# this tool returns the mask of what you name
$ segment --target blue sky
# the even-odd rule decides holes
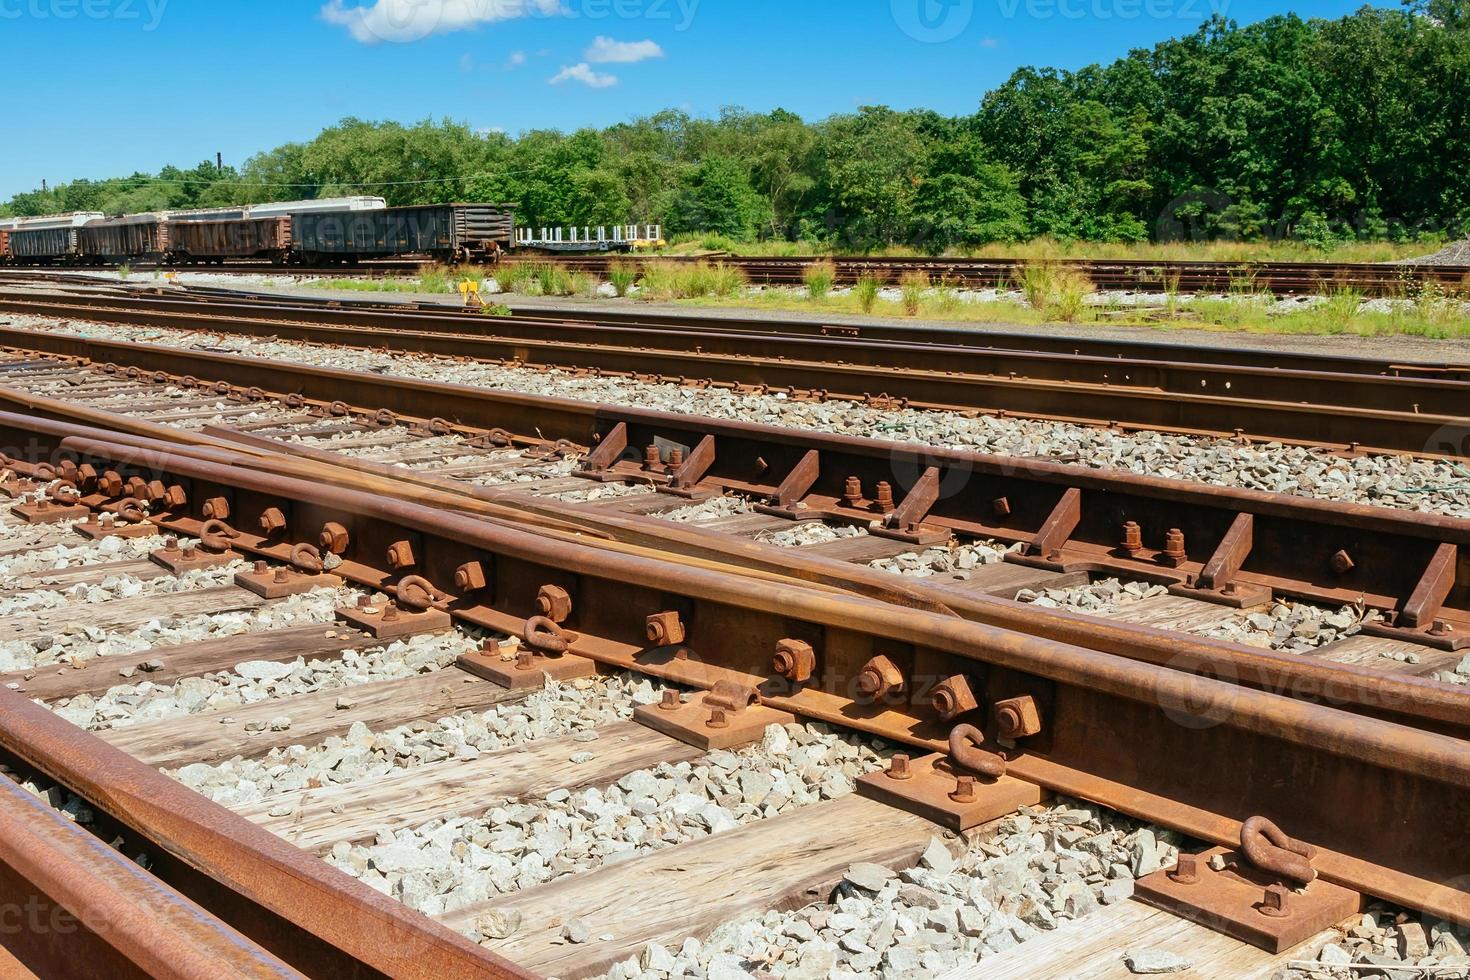
[[[869,103],[970,113],[986,91],[1023,64],[1078,68],[1190,31],[1216,11],[1245,24],[1290,9],[1304,16],[1337,17],[1353,10],[1358,0],[447,0],[0,0],[0,27],[7,76],[22,94],[7,100],[3,115],[6,147],[0,154],[0,199],[41,184],[195,164],[221,150],[231,163],[283,142],[306,139],[343,116],[406,121],[449,116],[483,129],[599,126],[669,107],[707,115],[730,103],[761,111],[780,106],[814,119]]]

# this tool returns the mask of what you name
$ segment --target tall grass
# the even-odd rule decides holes
[[[608,279],[618,297],[625,297],[637,282],[638,272],[636,265],[630,262],[622,261],[612,262],[609,268]]]
[[[130,277],[132,270],[130,265],[124,263],[117,266],[117,272],[119,279],[125,281]]]
[[[693,263],[661,261],[654,260],[644,263],[640,298],[666,300],[709,297],[729,298],[738,292],[748,283],[745,274],[737,267],[722,263],[697,262]]]
[[[902,275],[899,283],[902,306],[906,316],[917,317],[921,312],[924,295],[929,290],[930,282],[928,274],[920,270],[909,270]]]
[[[424,292],[438,293],[448,291],[452,277],[457,281],[460,277],[458,270],[453,270],[441,264],[436,263],[421,266],[418,271],[419,284]]]
[[[1343,287],[1337,287],[1330,290],[1324,300],[1316,309],[1317,316],[1325,325],[1328,333],[1341,333],[1349,331],[1362,312],[1363,294],[1359,290]]]
[[[1073,322],[1078,319],[1086,308],[1086,299],[1094,291],[1094,287],[1084,274],[1070,267],[1044,261],[1027,262],[1020,270],[1018,284],[1029,305],[1045,318]]]
[[[863,314],[871,314],[876,304],[880,289],[879,281],[874,275],[865,274],[856,281],[852,292],[854,300]]]
[[[824,260],[809,264],[803,270],[803,277],[809,298],[818,301],[824,300],[830,293],[836,279],[837,271],[836,264],[829,260]]]

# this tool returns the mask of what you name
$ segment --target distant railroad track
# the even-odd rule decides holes
[[[0,311],[46,317],[78,317],[112,324],[215,331],[297,342],[473,358],[488,362],[751,391],[776,389],[795,399],[1023,415],[1032,418],[1261,440],[1284,440],[1351,451],[1366,450],[1464,456],[1470,385],[1463,368],[1296,357],[1288,368],[1267,356],[1247,358],[1154,345],[1136,351],[1121,343],[1086,353],[1026,350],[1017,336],[1011,349],[985,346],[987,335],[915,331],[917,339],[781,332],[781,325],[667,320],[658,322],[568,321],[539,312],[507,317],[394,307],[334,307],[331,303],[260,297],[18,291],[0,295]],[[29,332],[0,327],[0,339],[21,345]]]
[[[1285,296],[1320,294],[1337,290],[1350,290],[1374,297],[1416,296],[1427,282],[1446,292],[1470,293],[1470,266],[1373,263],[1255,263],[1073,259],[1056,259],[1045,263],[1082,274],[1098,289],[1141,292],[1253,292]],[[1032,260],[905,257],[750,257],[715,253],[701,256],[621,255],[512,255],[507,261],[548,262],[604,277],[613,263],[654,261],[681,264],[716,261],[739,268],[755,284],[800,285],[806,268],[815,262],[832,261],[836,267],[836,284],[849,285],[865,274],[892,285],[908,272],[926,273],[932,282],[968,288],[1015,287],[1023,268]],[[232,261],[222,265],[179,266],[177,271],[235,274],[330,275],[377,276],[411,272],[423,263],[413,259],[386,259],[332,267],[279,266],[264,262]],[[106,267],[59,266],[56,271],[108,271]],[[133,265],[134,271],[154,271],[164,267],[149,264]]]

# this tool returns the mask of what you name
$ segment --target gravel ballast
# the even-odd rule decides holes
[[[795,402],[779,394],[758,395],[610,378],[577,377],[568,372],[457,362],[449,358],[337,348],[225,335],[19,317],[24,325],[78,335],[219,350],[239,354],[522,393],[576,399],[712,417],[1013,456],[1059,459],[1096,469],[1113,469],[1168,478],[1466,517],[1470,515],[1470,477],[1446,462],[1395,456],[1341,457],[1322,450],[1271,443],[1245,446],[1226,439],[1193,437],[1154,432],[1121,432],[1067,423],[938,411],[882,410],[848,402]]]

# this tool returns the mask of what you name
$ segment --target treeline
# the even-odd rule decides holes
[[[662,223],[668,233],[699,231],[742,240],[785,237],[859,249],[908,244],[933,251],[1043,235],[1100,242],[1186,237],[1252,239],[1292,237],[1328,245],[1350,238],[1400,238],[1432,233],[1459,235],[1470,229],[1470,0],[1430,0],[1400,9],[1365,8],[1340,20],[1304,20],[1289,14],[1244,27],[1217,18],[1191,35],[1077,72],[1022,68],[964,117],[873,107],[811,123],[782,110],[761,114],[732,108],[709,120],[671,110],[599,131],[532,131],[515,138],[447,121],[412,126],[347,119],[306,143],[287,144],[220,172],[211,164],[99,182],[82,181],[13,197],[8,208],[19,215],[91,209],[115,213],[362,193],[379,194],[395,205],[466,200],[515,201],[524,225]]]

